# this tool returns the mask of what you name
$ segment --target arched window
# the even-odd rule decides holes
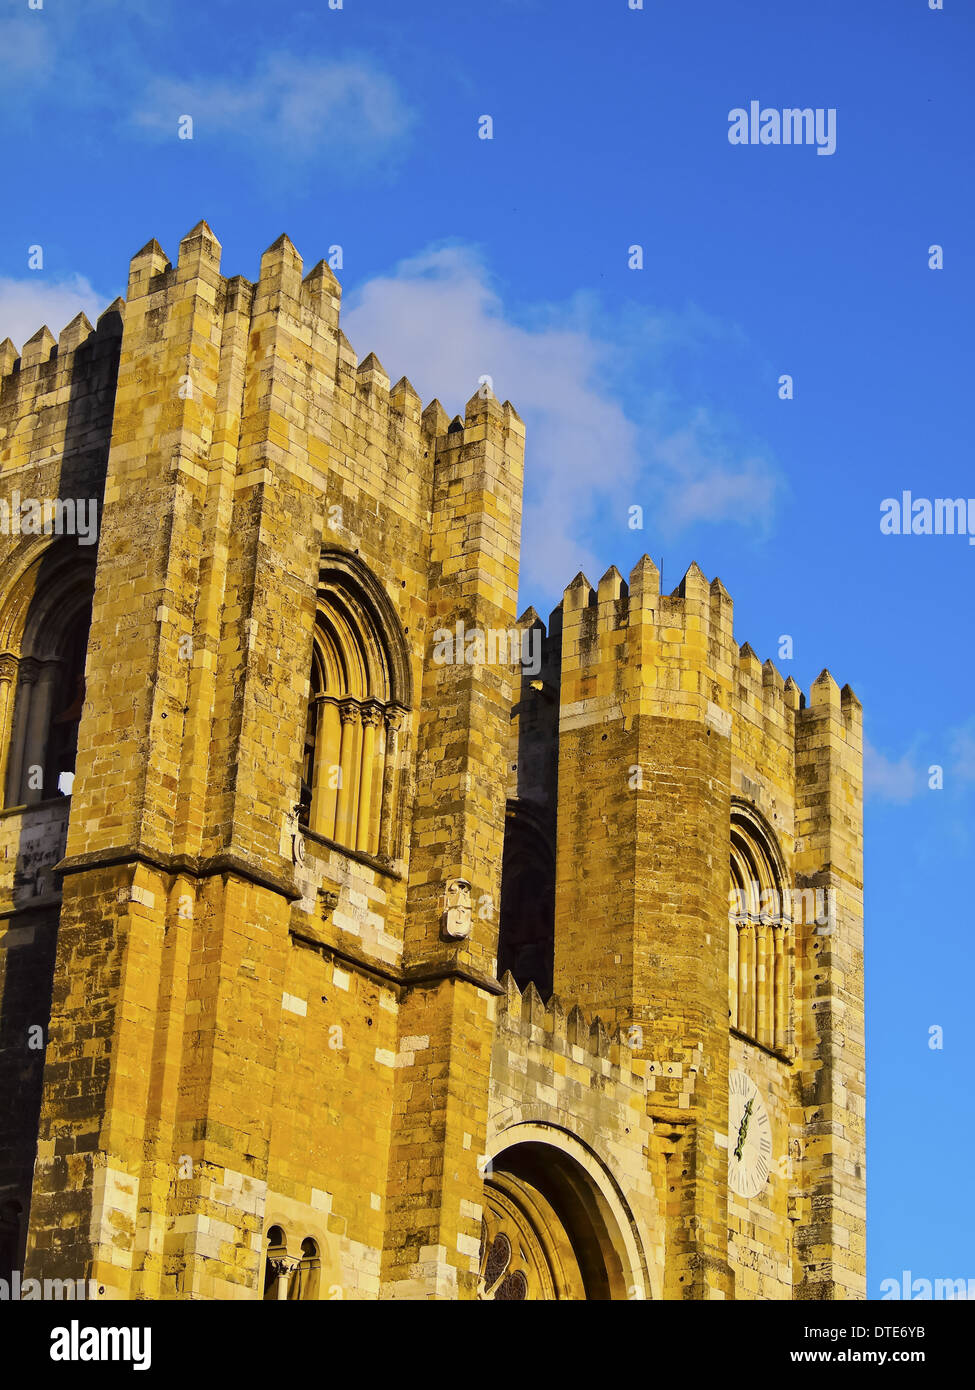
[[[285,1233],[281,1227],[274,1225],[269,1230],[266,1238],[263,1301],[287,1300],[291,1274],[296,1263],[288,1253]]]
[[[310,1236],[301,1242],[301,1259],[291,1281],[288,1297],[293,1300],[308,1301],[317,1300],[319,1294],[320,1256],[317,1242]]]
[[[75,769],[78,735],[84,697],[84,673],[92,606],[93,568],[70,557],[66,560],[63,551],[49,553],[22,575],[0,613],[0,782],[7,807],[70,794]]]
[[[770,1049],[784,1050],[788,1043],[791,961],[788,934],[790,924],[790,899],[779,854],[771,833],[749,808],[735,807],[732,812],[729,911],[729,1012],[732,1027]]]
[[[400,745],[409,704],[409,669],[395,611],[380,584],[354,557],[335,552],[325,552],[320,578],[302,772],[300,817],[311,831],[344,846],[373,856],[396,857],[398,846]]]

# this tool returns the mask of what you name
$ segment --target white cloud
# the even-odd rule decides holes
[[[144,102],[134,116],[136,127],[155,138],[176,139],[179,117],[192,116],[195,140],[203,140],[214,135],[272,149],[280,157],[301,160],[330,154],[344,163],[366,161],[390,153],[407,135],[414,119],[395,82],[366,58],[324,60],[279,53],[266,56],[252,72],[236,80],[215,80],[211,77],[189,82],[160,77],[149,84]]]
[[[112,298],[99,295],[85,277],[75,275],[56,281],[47,280],[40,271],[32,276],[22,279],[0,277],[0,342],[8,336],[19,350],[45,323],[55,336],[80,312],[84,312],[93,324]]]
[[[905,754],[897,761],[889,759],[865,739],[863,753],[864,793],[866,799],[903,804],[913,799],[924,788],[921,771],[912,754]]]
[[[930,754],[922,751],[922,737],[918,734],[905,754],[896,760],[887,757],[866,740],[864,744],[864,774],[865,796],[882,802],[905,803],[928,790],[931,767],[942,766],[945,792],[953,790],[967,792],[969,784],[975,782],[975,719],[946,731],[932,750],[930,737],[923,739],[923,745],[930,749]]]
[[[649,400],[629,352],[622,356],[614,334],[595,326],[598,315],[581,295],[561,305],[528,305],[522,323],[513,320],[474,250],[457,245],[436,247],[399,264],[392,275],[375,277],[349,296],[342,325],[360,356],[375,350],[393,380],[406,373],[425,403],[437,395],[451,415],[462,411],[484,373],[490,376],[498,399],[510,398],[527,426],[526,487],[521,574],[528,587],[551,593],[553,577],[566,583],[583,567],[594,582],[607,562],[598,561],[581,538],[597,511],[609,509],[625,528],[628,507],[637,501],[677,527],[700,520],[766,524],[778,483],[770,464],[756,455],[740,459],[706,408],[682,408],[669,396]],[[688,331],[670,315],[647,313],[643,319],[644,348],[657,351]],[[640,419],[623,404],[626,396],[638,402]]]
[[[100,99],[102,84],[92,76],[92,63],[85,46],[94,38],[96,44],[110,44],[117,67],[116,81],[133,80],[142,86],[146,55],[151,53],[151,33],[147,36],[146,29],[158,29],[167,22],[158,0],[85,0],[84,5],[62,5],[50,0],[45,8],[27,12],[27,0],[18,0],[21,16],[0,20],[0,71],[5,81],[17,84],[17,104],[9,103],[4,116],[10,120],[30,114],[39,103],[48,103],[53,87],[58,99],[85,105]]]
[[[652,462],[657,466],[663,516],[659,519],[677,528],[698,521],[714,522],[733,520],[764,531],[770,528],[781,481],[766,459],[757,453],[740,457],[724,436],[708,410],[702,407],[695,410],[687,423],[668,434],[663,432],[652,441]]]

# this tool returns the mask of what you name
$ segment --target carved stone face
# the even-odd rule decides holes
[[[462,939],[470,936],[471,926],[471,883],[462,879],[450,879],[446,884],[441,922],[444,935],[453,939]]]

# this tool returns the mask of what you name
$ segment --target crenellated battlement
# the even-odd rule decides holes
[[[539,680],[557,690],[559,685],[561,656],[562,628],[562,606],[560,603],[550,614],[548,626],[533,606],[529,606],[518,619],[516,625],[520,632],[537,632],[541,651],[541,670],[526,677],[527,681]]]
[[[565,619],[560,668],[564,704],[595,697],[615,698],[635,708],[652,690],[671,693],[673,705],[687,705],[693,697],[792,735],[795,719],[807,704],[792,676],[786,680],[770,659],[763,662],[748,642],[738,645],[733,633],[733,601],[719,578],[709,582],[695,562],[670,594],[660,592],[659,571],[646,554],[634,565],[627,582],[613,565],[594,586],[581,571],[565,589],[561,609]],[[846,719],[860,706],[852,690],[843,698],[831,678],[821,686],[822,676],[810,692],[810,706],[831,705]]]
[[[111,437],[125,302],[116,298],[93,323],[80,312],[55,336],[48,325],[43,325],[18,349],[9,337],[0,342],[0,470],[3,501],[23,507],[27,498],[42,508],[55,498],[70,498],[83,504],[93,523],[101,494]],[[0,565],[27,540],[30,531],[26,523],[0,532]]]
[[[599,1016],[587,1017],[578,1005],[565,1008],[556,993],[545,1002],[534,984],[529,982],[522,992],[509,970],[500,979],[505,991],[497,1003],[499,1027],[507,1032],[520,1034],[526,1041],[539,1043],[553,1053],[571,1058],[575,1061],[588,1063],[594,1070],[628,1079],[632,1075],[642,1078],[648,1073],[649,1064],[635,1057],[624,1028],[603,1023]]]
[[[730,664],[732,652],[731,635],[732,602],[719,579],[709,583],[696,564],[691,565],[678,586],[669,594],[661,594],[659,571],[649,556],[644,555],[632,569],[627,582],[614,565],[609,568],[595,587],[581,571],[564,591],[563,612],[577,615],[582,662],[597,659],[601,650],[615,646],[610,634],[625,628],[640,626],[652,629],[656,640],[664,645],[691,645],[702,649],[709,641],[722,648]]]
[[[123,317],[126,305],[143,300],[148,332],[159,335],[163,312],[185,297],[198,297],[220,312],[242,314],[250,321],[258,354],[268,352],[268,334],[274,331],[266,317],[286,319],[298,342],[292,345],[293,355],[307,349],[305,365],[314,375],[311,350],[316,339],[330,338],[337,344],[329,385],[341,392],[368,437],[405,451],[417,462],[427,458],[432,469],[439,455],[492,437],[524,439],[524,427],[512,405],[479,392],[468,402],[463,417],[449,418],[436,398],[424,408],[420,396],[405,375],[393,387],[376,353],[370,352],[360,361],[338,323],[342,288],[325,259],[303,275],[303,259],[287,235],[282,235],[262,254],[258,278],[252,281],[240,275],[226,278],[220,273],[222,246],[205,221],[201,221],[181,240],[175,264],[154,238],[131,258],[125,299],[118,298],[107,308],[94,329],[83,313],[75,317],[58,338],[43,324],[19,350],[9,338],[0,341],[0,378],[17,377],[20,390],[37,380],[37,369],[76,351],[93,333],[100,332],[106,315]]]
[[[60,332],[56,339],[48,325],[42,325],[23,345],[20,352],[9,336],[0,341],[0,380],[4,404],[9,404],[8,390],[14,392],[19,400],[29,404],[32,396],[49,393],[51,376],[67,377],[72,369],[72,356],[93,338],[118,339],[126,303],[120,296],[105,308],[94,326],[83,312],[76,315]]]
[[[856,726],[862,724],[862,704],[848,683],[840,688],[828,669],[824,669],[811,687],[808,702],[801,699],[800,714],[806,717],[828,710],[837,718]]]
[[[423,413],[424,422],[433,428],[428,431],[435,443],[433,454],[435,476],[442,468],[453,469],[459,464],[459,474],[465,477],[467,485],[489,485],[492,475],[504,476],[517,466],[516,481],[520,482],[525,433],[524,425],[510,401],[499,402],[489,391],[483,396],[479,390],[468,400],[463,417],[457,415],[444,426],[446,414],[436,399]],[[479,467],[467,466],[477,456]]]

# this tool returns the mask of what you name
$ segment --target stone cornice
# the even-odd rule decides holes
[[[171,876],[186,875],[200,880],[222,874],[234,876],[282,895],[292,902],[301,898],[302,894],[292,879],[256,866],[240,856],[228,851],[209,857],[185,855],[146,850],[139,846],[129,845],[65,858],[53,867],[53,871],[63,876],[112,867],[139,863]]]

